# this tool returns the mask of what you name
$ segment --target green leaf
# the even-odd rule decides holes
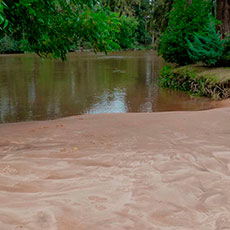
[[[9,22],[10,21],[6,20],[5,21],[3,28],[4,29],[8,26]]]

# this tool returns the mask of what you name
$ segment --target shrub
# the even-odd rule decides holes
[[[120,22],[121,22],[120,31],[117,35],[118,44],[119,44],[122,49],[130,49],[134,48],[137,42],[136,39],[135,32],[137,28],[138,24],[138,23],[134,17],[128,17],[123,15],[122,17],[121,15]]]
[[[159,52],[166,61],[179,64],[179,65],[183,65],[188,64],[193,62],[189,55],[187,51],[188,49],[188,44],[187,39],[192,40],[194,32],[198,32],[203,31],[204,28],[210,20],[211,8],[211,1],[199,0],[193,0],[190,5],[187,0],[175,0],[172,11],[170,13],[169,18],[169,22],[167,27],[161,38],[160,46],[158,50]]]
[[[14,40],[10,37],[8,36],[4,36],[0,41],[0,53],[15,53],[20,52],[22,51],[20,47],[20,42]]]
[[[194,33],[194,35],[192,39],[193,41],[188,40],[188,50],[189,56],[193,62],[201,62],[209,66],[212,66],[220,64],[224,50],[224,40],[222,40],[220,35],[218,31],[217,33],[216,30],[215,23],[211,22],[205,27],[205,32],[203,33]]]
[[[151,34],[150,33],[146,27],[146,22],[144,17],[140,17],[140,15],[138,19],[137,17],[138,23],[138,24],[137,28],[135,32],[138,43],[144,45],[151,44],[152,40]]]

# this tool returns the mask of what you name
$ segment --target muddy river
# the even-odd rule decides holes
[[[184,93],[159,88],[157,83],[160,70],[165,64],[161,58],[153,51],[138,52],[117,52],[109,55],[89,53],[87,52],[69,54],[67,63],[57,60],[43,60],[35,55],[28,54],[16,55],[0,55],[0,123],[33,120],[47,120],[74,115],[100,113],[152,112],[161,111],[196,110],[201,110],[211,108],[212,104],[209,99],[199,98],[194,98]]]
[[[164,63],[154,52],[120,52],[107,56],[100,54],[96,56],[90,53],[71,53],[67,62],[40,59],[32,55],[13,55],[0,57],[0,122],[5,124],[0,124],[0,230],[173,230],[230,230],[230,126],[229,122],[230,112],[230,100],[218,103],[218,107],[229,107],[210,110],[206,109],[214,106],[212,101],[202,98],[192,98],[185,94],[173,91],[160,89],[157,83],[159,72]],[[172,111],[175,110],[205,110],[195,112],[191,111],[158,113],[153,111]],[[82,115],[50,120],[46,120],[82,113]],[[47,121],[35,121],[8,123],[16,121],[43,120]],[[125,113],[127,112],[155,112],[153,113]],[[120,113],[118,114],[99,114],[101,113]]]

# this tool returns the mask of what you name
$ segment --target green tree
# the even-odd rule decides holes
[[[219,31],[217,34],[216,29],[216,27],[214,22],[210,23],[208,23],[208,25],[204,28],[205,32],[203,33],[194,33],[193,41],[192,42],[188,40],[188,52],[191,59],[192,60],[197,63],[197,62],[201,62],[207,65],[213,66],[219,64],[220,64],[223,55],[224,49],[224,40],[221,40],[221,37]]]
[[[4,36],[1,40],[0,38],[0,53],[16,53],[21,52],[21,42],[16,41],[12,39],[12,38],[8,36]]]
[[[169,18],[169,22],[167,28],[163,34],[161,38],[160,46],[159,48],[159,52],[166,61],[179,64],[179,65],[183,65],[188,64],[193,62],[188,53],[188,44],[187,40],[192,41],[194,32],[199,32],[204,30],[205,26],[210,22],[211,12],[211,1],[201,0],[193,0],[191,4],[186,0],[175,0],[172,11],[170,13]]]
[[[141,4],[136,6],[135,11],[135,17],[138,22],[138,26],[136,32],[137,41],[141,44],[151,44],[151,35],[150,20],[152,12],[152,5],[151,1],[147,0],[141,0]]]
[[[24,50],[35,52],[41,56],[46,56],[51,53],[56,57],[64,59],[66,54],[74,44],[76,44],[83,39],[87,39],[95,50],[108,51],[118,47],[116,42],[115,35],[119,30],[120,21],[117,14],[105,9],[95,0],[67,0],[18,0],[14,1],[10,0],[0,1],[0,37],[4,37],[5,35],[9,35],[16,40],[24,40]]]
[[[153,11],[151,16],[151,20],[155,30],[159,32],[160,33],[164,32],[168,25],[170,11],[171,11],[173,3],[173,0],[156,0],[152,2],[153,6]]]
[[[172,8],[173,2],[173,0],[154,0],[149,3],[151,4],[149,8],[150,11],[149,16],[149,30],[152,36],[152,44],[156,46],[158,46],[160,37],[167,27],[169,19],[169,14]]]
[[[122,49],[130,49],[134,48],[137,42],[136,35],[135,37],[135,32],[137,28],[138,24],[137,20],[133,17],[128,17],[124,15],[122,15],[121,18],[121,24],[119,33],[117,35],[117,39],[119,44]]]
[[[134,16],[135,12],[135,10],[136,6],[140,6],[141,2],[141,0],[102,0],[102,4],[105,6],[110,8],[113,12],[117,12],[121,15],[132,16]]]
[[[149,22],[151,11],[151,5],[152,5],[151,1],[147,0],[102,0],[103,5],[110,8],[113,12],[118,12],[120,17],[121,17],[121,23],[126,21],[129,20],[134,20],[132,19],[127,19],[133,16],[138,23],[137,27],[135,31],[135,35],[133,32],[134,39],[134,43],[128,46],[133,47],[136,41],[140,44],[147,44],[151,43],[151,36],[149,30]],[[121,32],[124,31],[124,27],[128,24],[126,22],[121,28]],[[126,16],[127,20],[122,19],[122,16]],[[125,29],[129,31],[130,33],[130,31],[129,27]],[[122,48],[123,44],[121,44]],[[125,46],[127,47],[127,43]],[[136,24],[135,21],[134,24]]]

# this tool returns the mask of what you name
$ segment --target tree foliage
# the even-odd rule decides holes
[[[129,44],[129,47],[133,47],[138,43],[141,45],[150,44],[151,42],[150,27],[149,28],[150,23],[151,5],[151,1],[147,0],[102,0],[102,4],[107,7],[113,12],[118,12],[121,20],[121,24],[124,23],[124,25],[121,25],[121,34],[118,36],[123,36],[122,34],[124,30],[124,26],[129,24],[128,21],[132,21],[133,19],[134,26],[130,25],[128,25],[132,28],[136,27],[136,28],[133,34],[133,38],[129,41],[134,43],[133,44]],[[128,31],[127,36],[130,36],[130,28],[126,26],[127,33]],[[121,42],[120,46],[123,47],[127,47],[127,43],[123,45]],[[137,22],[137,28],[136,26],[136,21]],[[123,40],[126,42],[126,39]],[[124,19],[126,18],[127,20]]]
[[[151,23],[154,30],[155,31],[159,33],[163,33],[167,27],[168,25],[170,11],[171,11],[173,3],[173,0],[156,0],[152,2],[152,7],[153,9],[151,14],[150,15],[151,19]]]
[[[8,36],[4,36],[0,41],[0,53],[17,53],[21,52],[21,41],[16,41],[12,39],[12,38]]]
[[[144,44],[142,45],[151,44],[151,32],[150,23],[152,11],[152,5],[150,1],[148,0],[142,0],[140,5],[136,6],[135,11],[135,17],[138,22],[138,26],[136,30],[136,37],[139,44]]]
[[[161,37],[161,41],[160,45],[159,52],[163,57],[166,61],[179,64],[179,65],[183,65],[188,64],[193,62],[189,55],[187,51],[188,49],[188,44],[187,40],[192,40],[194,32],[198,32],[203,31],[205,27],[210,20],[211,14],[211,2],[203,0],[194,0],[190,3],[186,0],[175,0],[172,11],[170,12],[169,21],[167,28]]]
[[[144,0],[102,0],[102,4],[107,7],[108,7],[114,12],[118,12],[120,15],[133,16],[135,15],[135,11],[136,7],[141,5],[141,2]]]
[[[13,41],[20,42],[20,49],[26,51],[35,52],[39,55],[45,57],[51,53],[54,57],[58,57],[65,59],[66,53],[73,49],[84,47],[92,48],[96,51],[102,51],[106,52],[123,48],[125,49],[150,44],[153,37],[159,36],[164,30],[168,22],[168,15],[172,5],[172,0],[76,0],[0,0],[0,43],[2,38],[9,38]]]
[[[201,62],[207,65],[213,66],[219,64],[220,64],[224,50],[224,40],[221,40],[220,32],[216,32],[216,28],[215,23],[211,22],[204,28],[204,33],[194,33],[193,40],[192,42],[188,40],[188,45],[189,47],[188,52],[191,59],[195,62]]]
[[[133,17],[128,17],[124,15],[122,15],[121,18],[121,24],[120,31],[117,35],[117,39],[122,49],[131,49],[135,47],[137,40],[136,35],[135,37],[135,32],[137,29],[138,24],[137,20]]]
[[[77,44],[80,40],[86,37],[96,51],[97,50],[107,51],[117,47],[116,38],[115,34],[119,31],[119,27],[120,23],[117,14],[104,9],[97,1],[90,0],[86,1],[80,0],[26,0],[18,0],[14,1],[10,0],[5,0],[0,2],[0,21],[1,25],[0,36],[11,35],[15,40],[19,40],[23,39],[24,43],[24,49],[28,51],[32,51],[42,56],[47,56],[50,52],[56,57],[64,59],[66,54],[71,48],[73,44]]]

